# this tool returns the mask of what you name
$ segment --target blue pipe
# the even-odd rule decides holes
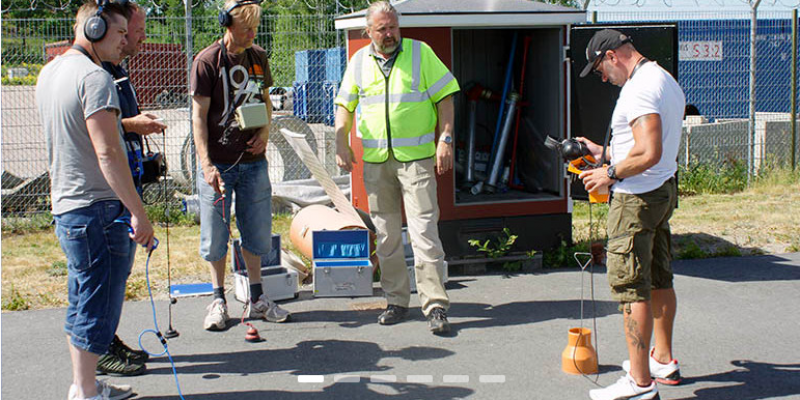
[[[518,32],[514,31],[509,59],[506,71],[505,81],[502,94],[496,128],[494,135],[490,161],[489,165],[493,165],[495,157],[496,157],[498,142],[500,136],[503,119],[503,115],[505,110],[505,105],[508,94],[511,88],[511,84],[513,65],[517,44]]]

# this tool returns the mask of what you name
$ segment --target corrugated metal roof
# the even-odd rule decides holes
[[[509,26],[527,22],[537,25],[558,25],[585,21],[585,11],[580,9],[543,3],[538,1],[526,0],[405,0],[393,4],[401,15],[400,22],[401,27],[440,26]],[[341,16],[336,19],[336,29],[350,29],[363,27],[366,9]],[[544,18],[553,17],[549,24]]]

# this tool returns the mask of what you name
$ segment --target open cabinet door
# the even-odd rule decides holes
[[[620,91],[619,87],[603,82],[595,75],[579,78],[580,73],[587,63],[585,52],[586,46],[595,32],[609,28],[618,30],[630,36],[636,49],[649,59],[657,62],[677,79],[678,64],[678,35],[676,23],[650,23],[646,24],[597,24],[573,26],[570,32],[571,87],[571,104],[570,117],[572,137],[584,136],[599,144],[604,142],[613,109]],[[571,197],[576,200],[588,200],[588,194],[579,180],[574,180],[571,186]]]

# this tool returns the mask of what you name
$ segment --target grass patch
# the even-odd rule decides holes
[[[687,167],[680,165],[678,174],[679,180],[679,191],[681,195],[713,194],[734,193],[743,191],[747,186],[747,168],[746,163],[735,159],[730,159],[720,165],[714,165],[706,163],[691,164]]]
[[[49,211],[45,212],[31,214],[27,216],[3,216],[1,226],[2,224],[2,233],[7,234],[23,234],[40,231],[49,230],[53,225],[53,217]]]
[[[576,243],[570,244],[562,240],[559,246],[543,252],[543,268],[561,268],[577,266],[574,256],[575,252],[581,252],[588,253],[590,249],[590,245],[588,241],[581,241]]]
[[[9,311],[15,311],[28,310],[31,305],[26,296],[22,295],[15,287],[12,283],[8,294],[6,297],[6,290],[3,290],[2,310]]]
[[[50,267],[47,271],[47,275],[51,277],[56,278],[67,276],[68,274],[67,264],[65,260],[59,260],[53,262]]]

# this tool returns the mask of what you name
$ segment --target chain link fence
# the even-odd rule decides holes
[[[597,22],[678,21],[680,49],[678,79],[687,96],[687,101],[700,112],[685,129],[679,161],[683,165],[700,162],[724,165],[728,160],[747,160],[750,56],[750,14],[718,12],[712,14],[669,12],[624,13],[603,11],[596,14]],[[45,143],[35,102],[35,84],[39,69],[48,61],[68,48],[71,37],[74,11],[64,7],[60,10],[48,10],[48,17],[9,18],[8,8],[3,10],[2,33],[2,215],[45,211],[49,209],[49,183]],[[165,153],[170,169],[167,185],[156,184],[146,187],[145,200],[152,203],[166,198],[176,201],[195,192],[196,166],[192,136],[188,82],[191,61],[196,54],[223,35],[214,11],[192,15],[148,16],[147,41],[141,53],[126,63],[142,109],[161,117],[169,127],[164,136],[154,134],[149,141],[151,151]],[[333,29],[334,14],[323,12],[321,6],[316,13],[297,15],[265,13],[255,42],[267,50],[274,82],[271,94],[275,117],[299,119],[309,125],[303,132],[332,176],[341,173],[336,166],[332,103],[346,64],[343,33]],[[793,148],[800,148],[800,143],[792,143],[790,117],[792,44],[791,11],[759,13],[756,41],[756,120],[753,164],[757,167],[764,165],[788,164]],[[271,179],[276,189],[283,182],[309,178],[310,174],[278,132],[273,132],[267,151]],[[363,8],[362,4],[343,11]]]
[[[45,211],[49,209],[49,184],[46,146],[35,101],[36,77],[42,66],[71,47],[73,17],[47,19],[31,18],[22,19],[2,18],[2,210],[4,215]],[[144,197],[146,203],[162,202],[166,194],[171,202],[195,193],[196,171],[195,150],[191,130],[190,99],[188,88],[191,61],[195,55],[223,34],[215,15],[189,17],[193,34],[187,39],[187,17],[147,17],[147,40],[138,55],[124,62],[136,91],[141,110],[161,117],[168,126],[165,135],[152,135],[148,137],[146,150],[163,153],[170,167],[166,186],[162,182],[145,185]],[[293,116],[307,123],[309,128],[303,132],[330,174],[340,175],[335,163],[335,144],[333,126],[333,101],[346,65],[346,56],[341,35],[332,27],[335,15],[323,14],[290,16],[264,14],[255,42],[267,50],[274,82],[270,95],[273,105],[273,116],[282,118]],[[271,182],[278,188],[282,182],[310,178],[310,172],[294,154],[279,132],[273,131],[267,150]]]
[[[700,115],[687,117],[679,155],[679,164],[686,166],[699,163],[709,163],[720,167],[735,162],[747,162],[749,139],[751,12],[740,12],[661,12],[597,12],[596,22],[677,22],[679,47],[678,80],[686,95],[687,104],[694,106],[690,114]],[[791,127],[792,69],[792,10],[759,12],[756,26],[755,83],[755,122],[752,164],[756,172],[763,166],[789,166],[793,150],[800,148],[800,140],[792,141]]]

